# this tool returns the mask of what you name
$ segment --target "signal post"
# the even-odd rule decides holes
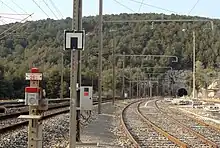
[[[48,109],[48,104],[47,100],[42,96],[44,96],[42,88],[40,86],[40,82],[42,79],[42,73],[40,73],[38,68],[32,68],[31,71],[31,73],[26,73],[26,80],[30,80],[30,86],[25,88],[25,105],[29,105],[29,115],[20,115],[18,118],[28,119],[29,120],[28,131],[28,148],[41,148],[43,147],[42,142],[43,141],[42,134],[42,120],[41,122],[42,114],[43,112]]]

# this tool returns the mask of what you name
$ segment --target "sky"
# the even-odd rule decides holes
[[[103,10],[103,14],[107,14],[130,13],[162,13],[169,14],[173,13],[186,15],[201,16],[213,18],[220,18],[220,13],[219,8],[220,4],[220,0],[110,0],[103,0],[104,2]],[[11,13],[18,14],[23,13],[28,14],[35,13],[27,20],[36,20],[49,18],[58,19],[64,18],[72,16],[72,1],[74,0],[0,0],[0,24],[23,20],[29,15],[7,15],[4,13]],[[83,16],[98,15],[99,9],[99,0],[83,0]],[[61,12],[61,14],[58,13],[50,2],[52,1]],[[48,9],[47,4],[51,8],[55,15]],[[191,12],[191,10],[197,1],[199,1],[195,7]],[[141,1],[144,3],[141,5]],[[157,7],[151,7],[155,5]],[[45,5],[44,1],[47,3]],[[40,8],[37,6],[39,4]],[[13,19],[16,18],[17,20]]]

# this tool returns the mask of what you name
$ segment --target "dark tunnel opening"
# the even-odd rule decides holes
[[[188,93],[186,89],[184,88],[180,88],[177,93],[177,96],[181,97],[184,96],[188,95]]]

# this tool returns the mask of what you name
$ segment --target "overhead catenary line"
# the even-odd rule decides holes
[[[3,18],[16,20],[21,20],[23,19],[9,17],[5,16],[1,16],[0,14],[0,18]]]
[[[49,18],[49,16],[40,6],[35,0],[31,0],[38,6],[39,10],[40,8],[42,12]]]
[[[135,12],[135,11],[122,3],[117,0],[114,0],[115,2],[127,9],[133,12]]]
[[[138,12],[140,12],[141,8],[143,5],[144,0],[142,0],[139,8]]]
[[[12,26],[6,30],[1,33],[0,32],[0,36],[12,29],[16,27],[18,25],[16,24]],[[25,18],[20,21],[19,23],[20,23],[26,20],[33,15],[33,13],[31,14]]]
[[[199,2],[201,0],[197,0],[196,2],[189,12],[188,15],[190,14]]]
[[[57,16],[50,7],[45,0],[43,0],[44,3],[47,7],[53,14],[58,20],[59,18]]]
[[[9,13],[0,13],[0,15],[31,15],[29,14],[25,14],[17,13],[19,14]]]
[[[16,3],[15,4],[14,0],[12,0],[12,3],[15,5],[21,10],[25,13],[26,13],[27,16],[27,12],[21,7]]]
[[[56,6],[53,2],[52,0],[49,0],[52,5],[58,14],[63,18],[63,14],[61,12]]]
[[[0,40],[1,40],[11,34],[19,29],[24,26],[28,24],[26,23],[30,23],[28,22],[26,22],[20,25],[15,29],[10,32],[11,33],[6,34],[0,38]]]
[[[147,6],[161,10],[166,11],[171,13],[175,13],[177,14],[179,13],[172,10],[167,9],[153,5],[142,2],[135,0],[130,0],[130,1],[141,4]]]
[[[14,12],[17,13],[17,11],[16,11],[9,6],[1,0],[0,1],[0,2],[6,6],[8,8]]]

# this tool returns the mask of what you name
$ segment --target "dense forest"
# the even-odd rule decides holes
[[[217,72],[220,66],[220,20],[214,20],[214,27],[211,31],[211,22],[163,22],[117,23],[104,23],[103,28],[103,90],[107,91],[111,90],[112,80],[112,59],[113,39],[115,39],[116,54],[121,54],[125,51],[125,54],[168,55],[176,56],[180,59],[175,63],[173,58],[144,58],[134,57],[125,59],[125,75],[127,79],[132,71],[132,79],[136,78],[138,74],[146,72],[163,72],[168,69],[149,69],[141,70],[140,66],[159,67],[172,67],[176,70],[192,70],[192,58],[193,40],[192,31],[196,31],[196,58],[198,67],[200,73],[209,72]],[[17,23],[0,26],[0,33],[15,25],[20,27],[13,32],[8,31],[0,35],[0,98],[24,98],[24,87],[29,84],[24,77],[26,72],[30,71],[30,66],[38,67],[43,72],[44,78],[43,84],[46,89],[48,98],[58,98],[60,93],[61,59],[61,55],[63,51],[63,31],[71,28],[71,18],[67,18],[62,20],[55,20],[49,19],[36,21],[32,21],[21,24]],[[98,74],[97,70],[98,60],[98,16],[83,17],[83,27],[86,32],[86,45],[85,49],[82,53],[82,85],[93,85],[95,90],[97,90],[97,82]],[[161,19],[161,14],[149,13],[151,14],[133,14],[105,15],[103,20],[148,19]],[[70,56],[69,51],[64,51],[64,77],[65,97],[69,97],[69,76]],[[122,57],[116,57],[117,71],[117,88],[121,88],[122,83],[121,79],[122,69]],[[163,15],[163,19],[204,19],[204,18],[173,15]],[[196,87],[202,86],[202,77]],[[128,82],[126,78],[126,88],[128,86]]]

